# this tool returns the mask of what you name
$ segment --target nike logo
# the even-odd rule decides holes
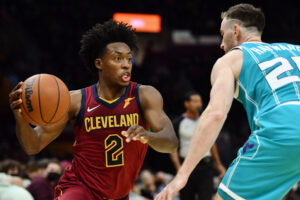
[[[89,108],[87,108],[87,112],[90,112],[94,110],[100,106],[101,105],[98,105],[92,108],[87,107]]]

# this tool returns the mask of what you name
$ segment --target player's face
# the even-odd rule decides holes
[[[131,78],[132,64],[132,54],[131,50],[128,45],[122,42],[113,42],[115,43],[111,43],[106,46],[106,50],[101,60],[101,67],[100,69],[101,73],[101,77],[107,81],[113,83],[115,83],[122,86],[127,86],[129,83]]]
[[[220,46],[220,48],[224,50],[225,52],[226,53],[234,47],[237,46],[237,42],[234,36],[234,32],[233,25],[232,21],[229,19],[224,18],[221,24],[220,32],[222,37],[222,42]]]
[[[201,95],[196,94],[195,95],[191,95],[190,100],[189,102],[188,100],[187,106],[187,110],[188,110],[193,113],[198,113],[199,111],[202,107],[202,100],[200,96]]]

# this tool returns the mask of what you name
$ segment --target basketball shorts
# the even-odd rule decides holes
[[[255,119],[257,128],[250,136],[247,142],[239,149],[237,157],[229,167],[218,189],[218,194],[225,200],[233,199],[238,200],[281,200],[285,195],[300,179],[300,119],[300,105],[284,105],[262,114]]]
[[[95,199],[89,188],[80,181],[72,171],[69,166],[69,168],[66,168],[65,172],[64,173],[60,179],[58,184],[55,189],[54,200],[95,200]]]

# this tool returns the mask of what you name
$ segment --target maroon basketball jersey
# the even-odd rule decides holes
[[[135,124],[139,124],[147,130],[147,126],[143,119],[143,116],[139,100],[138,91],[139,85],[131,81],[125,92],[119,99],[114,102],[110,103],[99,98],[97,94],[96,85],[82,89],[82,100],[81,109],[78,118],[77,124],[74,128],[75,137],[75,141],[73,149],[74,158],[72,164],[72,170],[80,180],[90,188],[97,199],[105,198],[110,199],[116,199],[121,198],[127,195],[133,187],[139,171],[143,163],[146,153],[148,145],[142,143],[138,141],[132,141],[128,144],[125,140],[126,138],[121,135],[121,131],[126,130],[131,126]]]

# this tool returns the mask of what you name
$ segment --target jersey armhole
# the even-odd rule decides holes
[[[75,123],[79,130],[81,128],[83,120],[85,107],[86,97],[86,93],[85,88],[82,88],[81,91],[82,96],[81,100],[81,104],[80,111],[77,117],[76,123]]]
[[[134,93],[135,91],[136,100],[140,113],[141,111],[142,120],[145,124],[146,124],[146,123],[143,111],[141,105],[139,95],[139,90],[138,90],[141,85],[139,84],[138,83],[135,87]]]
[[[238,99],[239,93],[239,80],[237,80],[236,82],[235,80],[235,84],[234,97],[236,99]],[[237,46],[235,47],[234,47],[230,50],[241,50],[243,53],[244,54],[242,46]],[[244,61],[243,62],[244,64]]]

